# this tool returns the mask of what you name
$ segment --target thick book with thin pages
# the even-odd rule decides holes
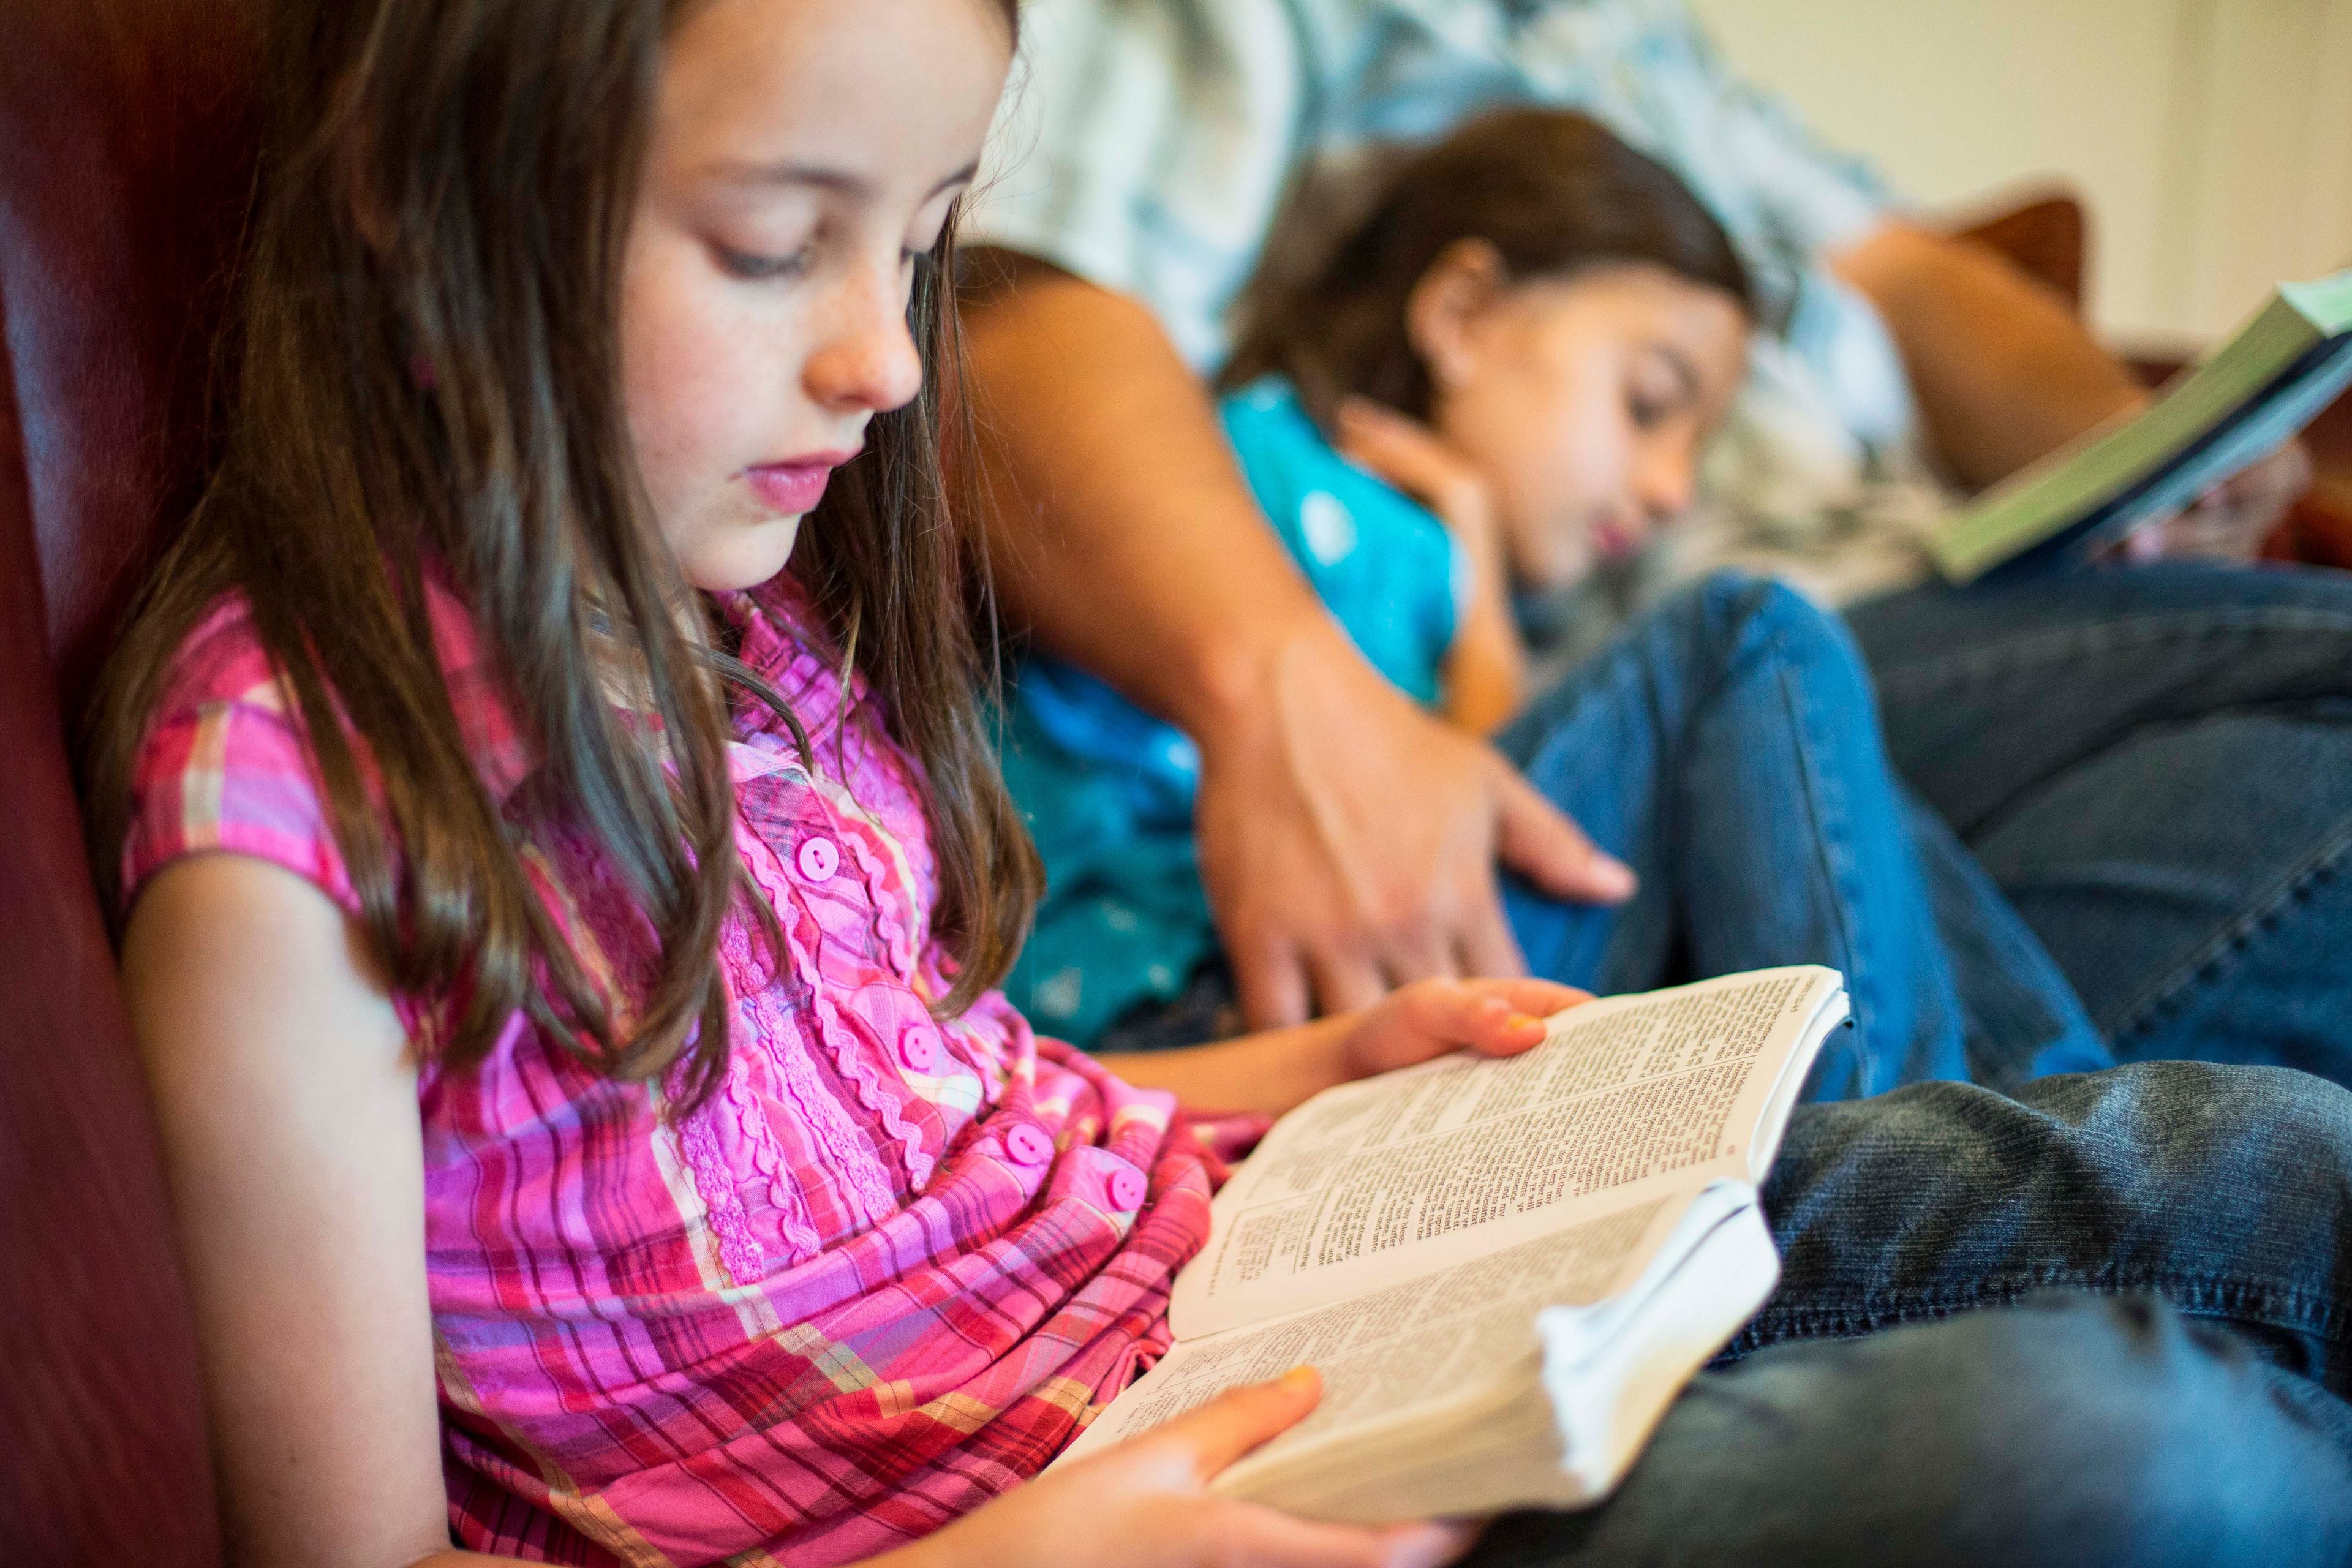
[[[1994,486],[1939,522],[1930,542],[1939,567],[1949,580],[1964,584],[2019,560],[2087,555],[2143,524],[2176,511],[2294,437],[2352,383],[2352,270],[2317,280],[2284,284],[2238,332],[2173,378],[2147,408],[2111,422]]]
[[[1101,1410],[1062,1463],[1148,1429],[1235,1386],[1312,1363],[1324,1378],[1323,1403],[1304,1421],[1222,1474],[1214,1489],[1324,1519],[1368,1522],[1596,1502],[1616,1485],[1680,1387],[1763,1304],[1779,1271],[1757,1194],[1820,1044],[1848,1015],[1842,978],[1833,969],[1794,966],[1591,1003],[1555,1016],[1542,1045],[1502,1061],[1458,1056],[1324,1092],[1282,1119],[1215,1200],[1208,1246],[1178,1277],[1171,1310],[1174,1346],[1150,1372]]]

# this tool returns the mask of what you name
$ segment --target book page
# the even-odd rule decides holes
[[[1175,1333],[1185,1340],[1278,1317],[1454,1267],[1576,1222],[1592,1210],[1695,1190],[1716,1177],[1749,1178],[1748,1143],[1787,1069],[1801,1071],[1843,986],[1834,970],[1797,967],[1729,977],[1640,996],[1604,999],[1556,1016],[1544,1045],[1505,1061],[1459,1057],[1324,1092],[1283,1119],[1216,1199],[1209,1247],[1180,1274],[1171,1310]]]
[[[1349,1300],[1177,1345],[1098,1416],[1064,1458],[1072,1458],[1171,1420],[1230,1388],[1275,1377],[1303,1362],[1318,1367],[1325,1390],[1317,1410],[1253,1458],[1285,1455],[1346,1428],[1401,1416],[1448,1400],[1528,1361],[1539,1349],[1536,1320],[1546,1307],[1595,1303],[1633,1283],[1674,1228],[1682,1207],[1662,1199],[1627,1206],[1484,1258],[1458,1270],[1400,1284]]]

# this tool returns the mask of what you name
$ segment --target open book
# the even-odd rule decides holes
[[[1963,584],[2026,553],[2089,552],[2148,521],[2179,510],[2294,436],[2352,382],[2352,270],[2311,282],[2282,284],[2267,305],[2230,339],[2174,378],[2147,408],[2109,423],[1993,487],[1942,521],[1931,542],[1946,577]]]
[[[1222,1474],[1214,1489],[1319,1518],[1363,1522],[1593,1502],[1616,1485],[1681,1385],[1759,1308],[1777,1280],[1779,1261],[1755,1196],[1820,1044],[1848,1013],[1841,975],[1832,969],[1803,967],[1750,973],[1643,995],[1603,999],[1555,1016],[1544,1044],[1507,1060],[1454,1057],[1323,1092],[1282,1119],[1215,1200],[1208,1246],[1177,1278],[1171,1308],[1172,1350],[1099,1415],[1061,1463],[1164,1422],[1234,1386],[1312,1363],[1324,1378],[1323,1403],[1304,1421]]]

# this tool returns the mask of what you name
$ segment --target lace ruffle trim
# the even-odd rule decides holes
[[[902,1118],[898,1096],[880,1070],[857,1050],[854,1037],[813,959],[787,937],[785,945],[796,976],[807,989],[820,1034],[837,1073],[855,1089],[860,1104],[877,1118],[899,1152],[911,1187],[919,1191],[928,1182],[936,1163],[923,1146],[919,1128]],[[849,1176],[876,1221],[887,1215],[896,1205],[888,1194],[873,1189],[863,1161],[834,1141],[837,1124],[804,1099],[787,1070],[787,1087]],[[747,866],[773,907],[782,911],[793,906],[792,893],[775,868],[772,857],[755,850],[746,856]],[[779,1015],[762,1019],[764,1037],[779,1039],[786,1037],[792,1026]],[[737,921],[731,931],[740,938],[748,963],[749,936]],[[757,988],[761,1005],[772,1009],[776,1005],[764,986]],[[821,1097],[822,1088],[810,1083],[805,1088]]]

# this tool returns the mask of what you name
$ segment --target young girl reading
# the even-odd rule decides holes
[[[245,289],[240,394],[218,478],[149,590],[95,722],[94,816],[181,1215],[236,1561],[321,1568],[457,1560],[446,1547],[576,1563],[835,1563],[924,1542],[891,1562],[1117,1563],[1317,1550],[1334,1561],[1430,1563],[1462,1544],[1452,1530],[1326,1530],[1200,1497],[1206,1476],[1312,1405],[1311,1374],[1245,1394],[1146,1444],[933,1533],[1040,1468],[1165,1345],[1169,1279],[1201,1243],[1222,1149],[1255,1121],[1192,1122],[1177,1104],[1275,1112],[1326,1084],[1458,1049],[1521,1050],[1575,994],[1542,982],[1424,984],[1359,1016],[1139,1065],[1130,1078],[1035,1037],[992,989],[1020,940],[1034,874],[978,729],[969,559],[938,479],[952,224],[1009,63],[1012,5],[994,0],[289,0],[272,8],[280,109]]]
[[[1248,299],[1221,414],[1241,470],[1301,570],[1368,659],[1402,689],[1482,733],[1514,721],[1500,741],[1528,777],[1642,878],[1640,892],[1615,912],[1510,894],[1514,931],[1536,972],[1615,992],[1779,963],[1836,963],[1853,991],[1863,1047],[1821,1070],[1815,1092],[1851,1095],[1931,1076],[1997,1081],[2105,1060],[2069,985],[1961,848],[1891,781],[1866,678],[1841,627],[1788,591],[1726,576],[1669,604],[1529,707],[1512,594],[1570,584],[1689,506],[1699,451],[1740,385],[1755,300],[1747,273],[1721,226],[1673,174],[1581,114],[1519,107],[1474,119],[1434,144],[1378,155],[1360,216],[1320,249],[1279,242]],[[1189,742],[1085,673],[1041,657],[1024,665],[1009,710],[1005,770],[1044,858],[1046,894],[1008,993],[1049,1028],[1108,1050],[1174,1043],[1214,1031],[1231,991],[1194,855],[1192,812],[1199,763]]]
[[[1462,1530],[1318,1526],[1205,1495],[1208,1478],[1314,1405],[1311,1373],[1236,1393],[1134,1442],[1031,1481],[1166,1345],[1169,1279],[1202,1243],[1210,1193],[1250,1117],[1193,1120],[1180,1106],[1277,1111],[1324,1085],[1463,1047],[1515,1052],[1575,993],[1547,983],[1429,983],[1307,1028],[1110,1064],[1039,1039],[992,986],[1018,942],[1034,871],[980,737],[967,539],[939,480],[954,214],[1008,64],[1011,7],[995,0],[285,0],[270,8],[279,110],[244,291],[238,394],[218,475],[124,639],[91,733],[92,816],[182,1226],[234,1562],[369,1568],[493,1560],[675,1565],[885,1562],[904,1568],[1411,1568],[1459,1552]],[[2167,1529],[2186,1479],[2271,1475],[2290,1496],[2328,1498],[2261,1386],[2220,1419],[2095,1305],[1894,1336],[1767,1367],[1645,1468],[1666,1489],[1603,1515],[1637,1539],[1710,1518],[1762,1554],[1836,1529],[1835,1503],[1790,1504],[1792,1472],[1872,1501],[1853,1521],[1868,1541],[1931,1540],[2023,1429],[2071,1440],[2066,1524],[1994,1500],[1972,1510],[2044,1550],[1975,1556],[2053,1562]],[[2069,1172],[2069,1215],[2138,1213],[2080,1201],[2105,1161],[2179,1184],[2132,1245],[2180,1235],[2200,1302],[2328,1301],[2212,1275],[2228,1250],[2173,1217],[2338,1168],[2209,1078],[2154,1091],[2278,1150],[2279,1171],[2218,1163],[2231,1144],[2176,1114],[2183,1154],[2094,1119],[2073,1157],[2063,1115],[1967,1098],[1930,1137],[1931,1104],[1895,1105],[1886,1155],[1788,1160],[1794,1309],[1843,1334],[1919,1282],[1936,1316],[2021,1278],[2074,1278],[2057,1242],[2105,1236],[2026,1227],[2005,1162]],[[1833,1237],[1822,1215],[1924,1176],[1979,1184],[1948,1208],[1999,1229],[1983,1246]],[[2155,1412],[2195,1433],[2252,1433],[2223,1463],[2177,1449]],[[1730,1406],[1762,1411],[1763,1435],[1699,1436]],[[2259,1258],[2327,1259],[2270,1225]],[[1863,1105],[1813,1142],[1862,1146]],[[1897,1425],[1915,1429],[1897,1470],[1872,1468]],[[1569,1521],[1538,1560],[1585,1559]]]

